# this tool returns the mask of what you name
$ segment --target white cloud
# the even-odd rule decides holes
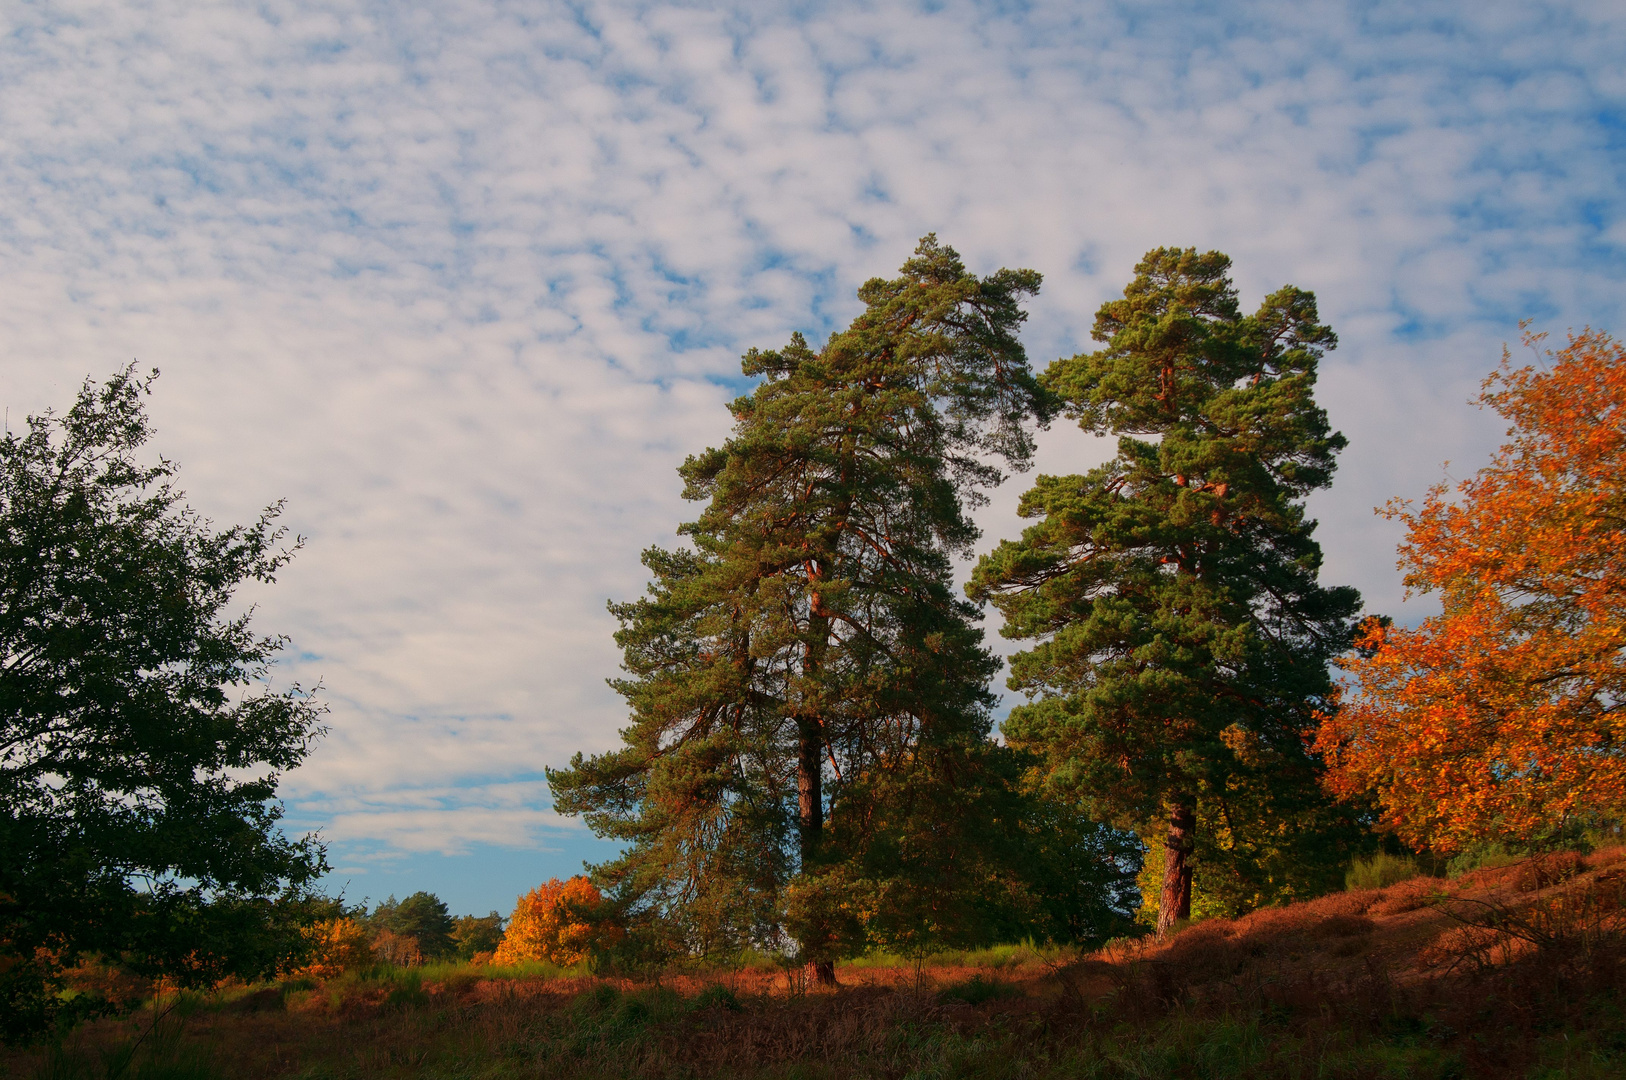
[[[582,829],[579,823],[538,807],[548,799],[545,780],[487,782],[477,787],[458,786],[418,787],[396,786],[385,792],[363,790],[305,800],[298,805],[300,819],[320,821],[323,839],[340,847],[365,870],[368,865],[387,864],[406,854],[428,852],[451,856],[466,854],[472,847],[535,847],[546,852],[548,831]]]
[[[275,588],[256,593],[263,626],[294,637],[290,676],[325,679],[335,733],[288,787],[299,821],[330,815],[329,836],[399,850],[453,850],[462,842],[532,844],[546,820],[539,786],[495,786],[613,742],[623,714],[601,679],[616,672],[605,601],[642,588],[637,553],[684,517],[672,466],[724,433],[739,352],[803,329],[819,337],[852,315],[859,281],[895,269],[919,235],[934,228],[978,269],[1029,264],[1047,275],[1027,336],[1037,362],[1086,346],[1094,307],[1122,286],[1143,250],[1164,242],[1226,249],[1248,301],[1286,281],[1316,290],[1344,345],[1326,364],[1325,402],[1352,442],[1336,490],[1318,499],[1331,575],[1361,585],[1375,609],[1397,610],[1392,529],[1369,508],[1481,460],[1500,427],[1463,404],[1521,318],[1622,328],[1623,22],[1611,5],[1250,3],[1215,10],[1181,4],[694,6],[623,3],[84,3],[10,8],[0,50],[0,235],[5,403],[13,414],[65,401],[79,379],[136,358],[165,369],[153,406],[162,450],[179,461],[193,502],[222,520],[239,520],[279,495],[309,545]],[[1075,432],[1047,435],[1041,470],[1062,472],[1098,453]],[[1019,479],[981,516],[992,538],[1014,532]],[[415,801],[434,785],[469,795]]]

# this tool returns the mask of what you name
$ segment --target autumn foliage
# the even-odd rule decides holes
[[[353,918],[343,917],[323,920],[305,928],[303,933],[311,945],[308,964],[292,973],[318,979],[334,978],[349,969],[366,966],[374,962],[374,954],[365,928]]]
[[[1551,356],[1551,366],[1513,368],[1507,360],[1485,382],[1479,401],[1510,421],[1510,440],[1477,475],[1454,486],[1433,488],[1419,508],[1394,501],[1383,512],[1406,523],[1409,537],[1399,551],[1409,590],[1441,594],[1443,612],[1412,631],[1368,624],[1362,657],[1345,665],[1358,681],[1358,694],[1320,729],[1319,744],[1327,756],[1331,782],[1344,793],[1370,792],[1377,797],[1384,823],[1408,843],[1448,852],[1485,838],[1530,842],[1566,820],[1618,809],[1626,795],[1626,542],[1626,350],[1606,335],[1588,331]]]
[[[584,960],[593,946],[617,936],[617,929],[599,917],[603,902],[602,894],[584,877],[579,875],[562,882],[554,878],[519,898],[492,962],[499,965],[531,960],[542,960],[564,965],[574,965]]]

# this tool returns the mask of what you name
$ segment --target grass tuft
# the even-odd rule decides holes
[[[1369,858],[1356,860],[1345,874],[1346,889],[1350,891],[1380,889],[1421,876],[1424,872],[1415,858],[1408,856],[1397,856],[1380,851]]]
[[[728,986],[718,983],[713,983],[701,990],[690,1002],[691,1008],[697,1011],[714,1008],[732,1012],[742,1012],[743,1008],[735,991]]]
[[[1024,993],[1020,988],[1007,982],[985,977],[979,973],[967,980],[949,985],[939,992],[938,999],[945,1003],[957,1002],[975,1006],[989,1001],[1023,997]]]

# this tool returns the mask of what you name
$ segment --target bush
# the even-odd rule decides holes
[[[309,943],[308,964],[286,973],[291,976],[323,980],[334,978],[348,970],[369,965],[374,962],[374,954],[365,928],[353,918],[342,917],[322,920],[303,929],[303,934]]]
[[[1414,857],[1392,855],[1381,851],[1368,858],[1355,860],[1346,873],[1345,880],[1346,889],[1351,891],[1382,888],[1423,875],[1424,871]]]
[[[519,898],[491,963],[500,966],[526,961],[546,961],[564,966],[579,964],[597,946],[610,943],[621,936],[619,930],[604,917],[604,902],[598,890],[582,875],[563,882],[553,879]]]
[[[960,1002],[970,1005],[977,1005],[992,1000],[998,1000],[1022,996],[1022,991],[1017,987],[1005,982],[975,974],[967,981],[950,985],[942,990],[938,995],[940,1002]]]
[[[429,996],[423,987],[421,974],[415,970],[406,973],[394,979],[394,985],[387,995],[383,1003],[386,1008],[407,1009],[424,1006],[429,1003]]]
[[[691,1007],[697,1011],[712,1008],[717,1008],[732,1012],[742,1012],[742,1007],[735,992],[726,985],[716,983],[707,986],[692,999]]]
[[[1503,844],[1495,842],[1487,842],[1468,847],[1448,861],[1446,869],[1448,878],[1456,878],[1473,870],[1497,868],[1513,865],[1528,857]]]

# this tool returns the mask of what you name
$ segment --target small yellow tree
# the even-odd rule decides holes
[[[346,917],[323,920],[304,928],[303,934],[312,944],[309,963],[290,974],[320,979],[335,978],[347,969],[365,966],[373,962],[374,955],[365,929],[353,919]]]
[[[499,965],[531,960],[544,960],[563,965],[580,963],[594,944],[617,932],[613,926],[592,917],[604,902],[601,893],[583,876],[578,875],[566,881],[552,879],[519,898],[501,943],[497,949],[492,962]]]

